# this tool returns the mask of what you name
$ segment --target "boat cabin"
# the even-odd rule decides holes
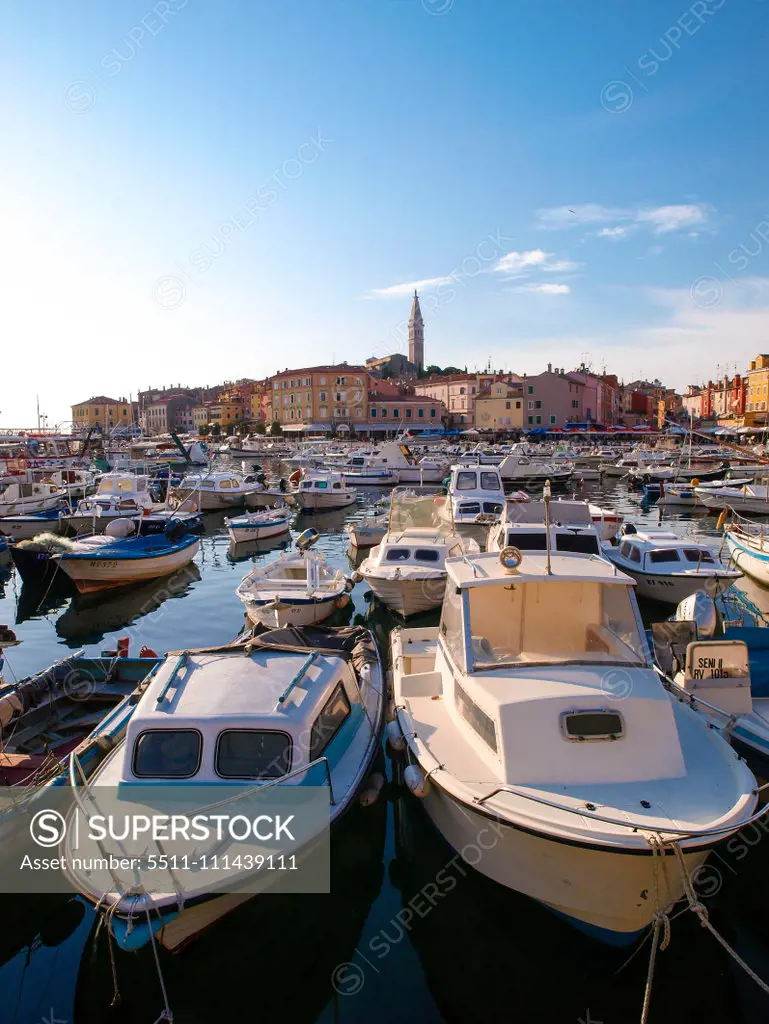
[[[718,567],[719,562],[706,545],[686,539],[671,531],[643,531],[626,535],[622,539],[619,549],[613,553],[614,561],[627,563],[628,569],[657,574],[678,573]]]
[[[496,466],[484,465],[476,466],[454,465],[451,470],[448,492],[453,504],[453,516],[455,521],[472,519],[481,514],[498,515],[504,507],[505,495],[499,470]]]
[[[514,546],[524,553],[545,552],[547,547],[547,529],[545,525],[545,503],[541,501],[506,501],[501,523],[491,526],[487,549],[499,551],[508,546]],[[584,502],[554,500],[549,502],[550,540],[551,552],[601,556],[601,544],[588,504]]]
[[[563,784],[675,777],[686,774],[671,703],[653,669],[630,578],[602,559],[552,555],[550,573],[543,555],[526,555],[517,568],[505,567],[499,554],[491,552],[464,559],[447,559],[448,578],[439,630],[404,630],[394,648],[395,670],[402,669],[401,694],[423,716],[448,715],[462,732],[482,769],[515,784]],[[430,707],[438,694],[442,698],[433,712]]]
[[[294,651],[259,649],[246,656],[243,652],[169,656],[144,693],[128,726],[119,782],[124,783],[165,783],[183,780],[196,784],[228,783],[279,778],[324,756],[333,764],[350,745],[364,712],[355,672],[347,659],[310,650]],[[327,774],[320,764],[312,770],[312,780],[300,773],[289,782],[323,785]]]
[[[325,475],[314,475],[301,481],[299,485],[299,490],[304,491],[319,491],[323,492],[336,491],[344,491],[348,490],[344,480],[341,476],[334,474],[329,474]]]

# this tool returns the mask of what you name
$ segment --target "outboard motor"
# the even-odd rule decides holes
[[[282,493],[285,493],[287,490],[287,482],[285,478],[281,477],[279,481],[279,488]]]
[[[295,545],[297,549],[303,552],[307,550],[315,544],[320,538],[320,534],[318,530],[314,528],[308,528],[299,535],[296,540]]]
[[[621,528],[621,535],[632,535],[637,533],[637,530],[634,524],[630,523],[624,523]]]
[[[171,543],[176,543],[180,541],[186,532],[186,528],[184,524],[177,520],[170,520],[164,531],[167,540]]]

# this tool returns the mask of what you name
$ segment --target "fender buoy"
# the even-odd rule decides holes
[[[140,649],[139,656],[141,658],[157,658],[158,656],[156,652],[151,648],[145,645]]]
[[[721,512],[718,518],[716,527],[718,531],[722,530],[724,526],[727,514],[727,510],[725,509],[721,511]]]

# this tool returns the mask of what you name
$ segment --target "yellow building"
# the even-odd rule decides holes
[[[475,428],[479,430],[519,430],[523,428],[523,399],[521,387],[501,381],[496,381],[487,385],[475,398]]]
[[[244,416],[244,403],[239,400],[224,400],[210,404],[207,408],[209,425],[219,424],[223,432],[227,432],[238,423],[248,416]]]
[[[751,361],[749,370],[745,374],[745,413],[767,412],[769,397],[769,355],[759,354]]]
[[[365,366],[342,364],[286,370],[271,377],[265,382],[268,390],[266,417],[268,424],[277,420],[288,432],[312,429],[325,430],[342,427],[365,427],[367,423],[367,404],[368,392],[374,381]]]
[[[108,431],[119,426],[130,427],[136,419],[134,415],[136,404],[122,398],[117,400],[103,396],[97,396],[71,407],[73,424],[76,430],[97,427],[104,431]]]

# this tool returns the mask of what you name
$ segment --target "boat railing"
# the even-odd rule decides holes
[[[769,803],[765,804],[761,809],[743,821],[701,830],[688,830],[674,827],[668,828],[651,825],[647,822],[613,818],[596,812],[586,805],[574,807],[528,793],[507,784],[500,784],[482,797],[473,797],[473,803],[482,807],[488,800],[501,793],[507,793],[516,797],[581,817],[638,832],[657,834],[664,833],[679,837],[690,838],[713,836],[736,831],[766,816],[769,811]],[[751,791],[755,796],[766,787],[761,786]]]

